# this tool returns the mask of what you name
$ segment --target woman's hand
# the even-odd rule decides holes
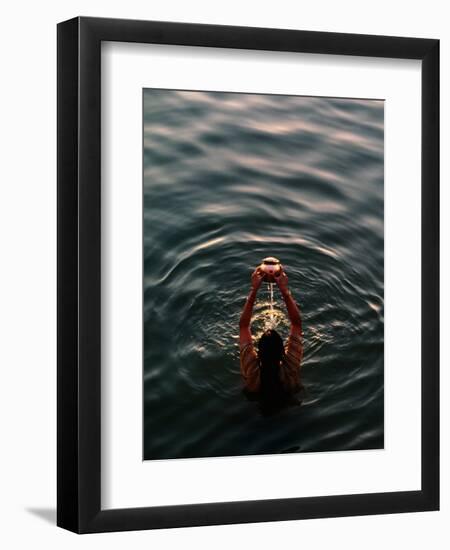
[[[252,288],[248,296],[241,315],[239,323],[240,329],[240,341],[241,345],[246,342],[251,342],[252,340],[250,329],[251,318],[254,304],[256,299],[256,294],[262,282],[264,275],[260,268],[256,268],[251,277],[251,286]]]
[[[288,277],[283,268],[281,268],[281,270],[275,274],[275,279],[276,283],[280,289],[281,292],[286,292],[288,289]]]
[[[259,267],[254,270],[251,276],[251,285],[254,290],[257,291],[261,285],[262,281],[264,277],[264,274],[260,268]]]

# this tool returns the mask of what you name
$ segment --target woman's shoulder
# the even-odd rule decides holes
[[[301,337],[294,334],[290,334],[285,345],[285,354],[282,363],[281,374],[282,382],[286,389],[293,393],[299,392],[302,386],[300,380],[300,369],[303,351],[303,347]]]
[[[240,346],[240,360],[241,372],[247,391],[254,392],[259,390],[260,382],[260,373],[258,363],[258,357],[255,349],[252,343],[250,342]]]
[[[241,345],[240,346],[240,356],[241,360],[243,359],[250,360],[257,359],[257,355],[256,351],[252,342],[247,342]]]
[[[292,333],[288,337],[285,346],[285,356],[289,363],[290,362],[299,363],[302,357],[303,349],[303,344],[301,335]]]

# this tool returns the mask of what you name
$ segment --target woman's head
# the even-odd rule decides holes
[[[258,353],[261,381],[261,395],[264,401],[270,404],[277,403],[283,398],[284,393],[280,377],[280,363],[284,356],[284,350],[283,341],[280,335],[273,329],[265,331],[258,341]]]
[[[270,329],[264,332],[260,338],[258,344],[258,356],[260,361],[263,366],[274,366],[278,367],[281,360],[283,358],[284,352],[283,340],[276,330]]]

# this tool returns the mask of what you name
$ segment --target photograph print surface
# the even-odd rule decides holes
[[[381,449],[384,445],[384,101],[378,100],[149,89],[143,89],[143,357],[143,460]]]

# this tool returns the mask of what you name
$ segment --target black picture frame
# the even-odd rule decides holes
[[[438,510],[439,506],[439,40],[257,28],[78,17],[59,24],[57,29],[58,51],[58,123],[57,132],[58,154],[58,269],[57,438],[57,525],[78,533],[84,533],[330,517]],[[215,503],[101,510],[101,367],[101,298],[100,165],[101,89],[101,41],[146,43],[391,58],[417,59],[422,61],[422,150],[421,197],[422,201],[421,386],[421,490],[413,491]]]

